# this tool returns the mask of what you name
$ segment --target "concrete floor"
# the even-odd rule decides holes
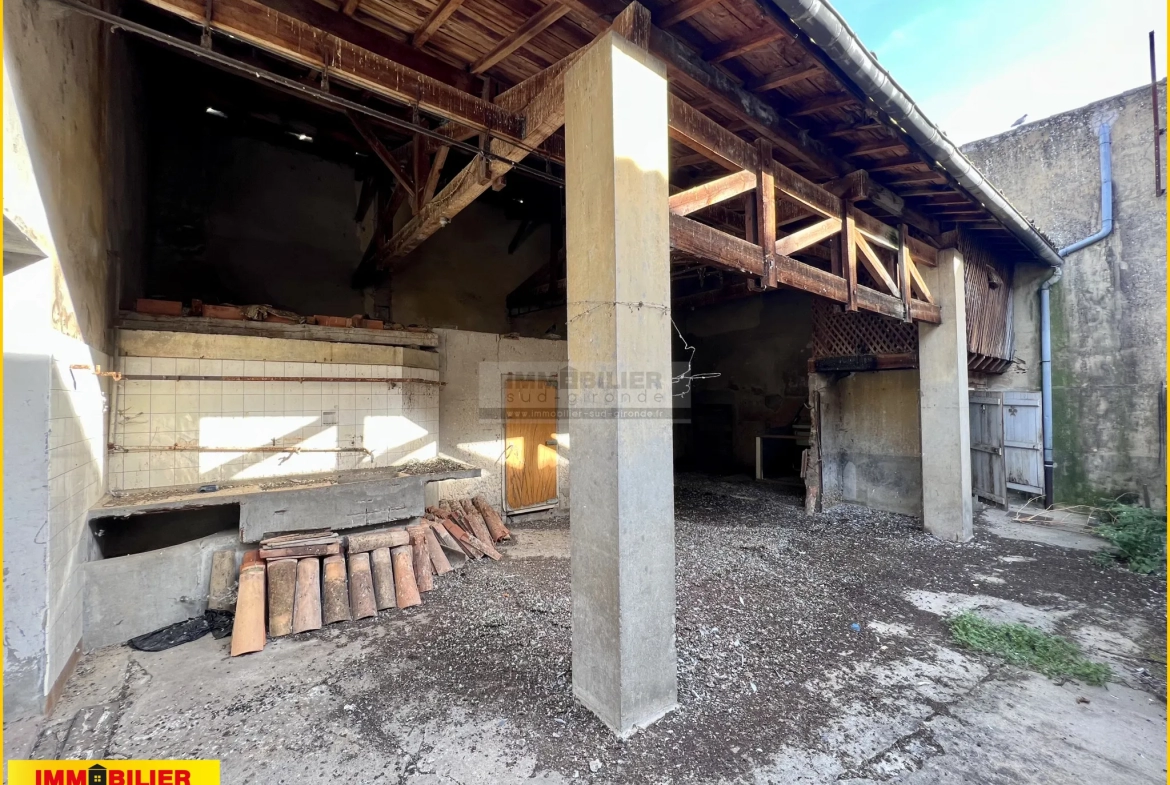
[[[848,507],[803,519],[795,500],[756,485],[682,477],[678,505],[680,710],[626,742],[617,742],[568,696],[567,522],[554,520],[517,531],[503,563],[473,565],[443,578],[422,607],[272,643],[261,653],[231,660],[227,640],[202,640],[154,655],[114,646],[86,655],[35,745],[34,757],[210,757],[223,759],[224,782],[328,782],[339,776],[372,783],[649,782],[846,783],[1162,783],[1165,777],[1164,583],[1096,564],[1088,552],[1000,536],[984,521],[972,546],[945,545],[917,533],[911,520]],[[1104,689],[1056,682],[953,647],[939,619],[967,607],[997,618],[1021,620],[1072,636],[1118,674]]]

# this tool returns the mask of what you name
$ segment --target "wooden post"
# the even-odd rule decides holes
[[[246,556],[239,577],[239,592],[234,620],[231,647],[231,657],[262,650],[266,641],[265,614],[265,597],[266,569],[264,564],[258,560],[258,551],[251,551]]]
[[[856,298],[857,278],[857,258],[856,225],[852,207],[846,200],[841,198],[840,202],[843,219],[843,228],[841,236],[843,272],[847,287],[846,311],[857,311],[858,307]]]
[[[426,545],[425,536],[422,525],[414,525],[407,528],[411,548],[414,573],[419,592],[428,592],[434,589],[433,576],[429,552]]]
[[[296,583],[297,559],[277,559],[269,561],[267,566],[269,637],[280,637],[291,634],[292,630],[294,596]]]
[[[395,607],[396,603],[392,563],[390,549],[386,547],[382,547],[371,552],[371,566],[376,604],[378,609],[382,610]]]
[[[324,563],[323,619],[325,624],[331,624],[351,620],[348,592],[348,585],[345,560],[340,554],[325,556]]]
[[[908,232],[906,223],[900,223],[899,228],[899,246],[897,258],[897,267],[898,285],[905,311],[904,321],[908,322],[912,321],[910,306],[911,293],[910,270],[910,252],[908,242]]]
[[[756,140],[756,148],[759,161],[757,173],[756,204],[757,242],[762,248],[764,263],[763,283],[770,288],[777,287],[777,276],[775,268],[776,238],[776,212],[775,185],[771,142],[762,136]]]
[[[293,612],[293,633],[299,633],[319,629],[322,625],[322,616],[320,570],[320,560],[316,557],[308,557],[299,560],[297,564],[296,588]]]
[[[365,552],[350,554],[348,558],[349,576],[349,595],[351,615],[355,619],[369,618],[377,614],[373,582],[371,573],[370,554]]]
[[[412,548],[407,544],[406,546],[397,546],[391,549],[397,607],[402,609],[422,604],[414,574]]]

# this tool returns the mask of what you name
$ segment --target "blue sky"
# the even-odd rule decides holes
[[[1160,78],[1165,77],[1166,0],[833,0],[834,6],[883,65],[928,115],[953,141],[960,144],[1006,131],[1016,119],[1027,113],[1029,122],[1077,107],[1149,82],[1148,31],[1156,30]]]

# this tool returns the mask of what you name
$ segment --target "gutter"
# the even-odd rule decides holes
[[[833,7],[823,0],[759,0],[777,7],[830,58],[833,63],[864,92],[870,102],[883,112],[911,139],[1043,263],[1059,268],[1062,263],[1061,256],[991,184],[961,152],[924,114],[862,43]]]
[[[1042,395],[1044,485],[1046,507],[1051,508],[1054,503],[1054,479],[1053,416],[1051,366],[1052,357],[1051,342],[1050,288],[1061,280],[1063,267],[1054,267],[1051,274],[1043,281],[1039,289],[1039,296],[1041,331],[1041,373]],[[1111,234],[1114,226],[1112,188],[1111,145],[1111,130],[1109,122],[1103,122],[1099,128],[1101,227],[1098,232],[1059,250],[1058,255],[1063,258],[1103,239]]]

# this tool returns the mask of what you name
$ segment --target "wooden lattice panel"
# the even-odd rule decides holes
[[[812,315],[813,333],[812,358],[819,358],[869,355],[918,355],[918,328],[916,324],[893,319],[868,311],[847,312],[840,305],[821,298],[814,298]]]

